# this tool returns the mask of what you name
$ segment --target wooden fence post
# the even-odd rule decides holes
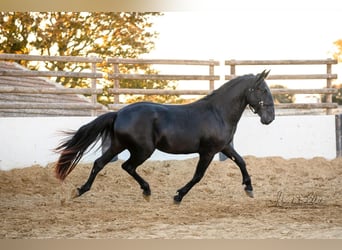
[[[115,78],[114,79],[114,83],[113,87],[116,91],[117,90],[120,88],[119,79]],[[114,73],[114,75],[120,73],[119,68],[119,67],[118,63],[114,63],[113,67]],[[114,104],[119,104],[119,94],[114,94]]]
[[[97,103],[97,94],[95,93],[96,89],[96,80],[98,79],[94,78],[92,79],[91,80],[91,86],[92,90],[95,90],[93,94],[91,96],[91,100],[94,105],[98,104]],[[91,65],[91,69],[92,73],[96,74],[96,62],[92,62]],[[91,114],[92,116],[96,116],[97,115],[97,111],[95,110],[91,110]]]
[[[332,72],[332,64],[328,62],[327,63],[327,70],[326,72],[329,76]],[[326,97],[326,103],[332,103],[332,94],[327,94]],[[327,88],[331,88],[332,84],[332,81],[330,77],[328,77],[326,81],[327,81],[327,86],[326,86]],[[332,114],[332,110],[328,108],[327,110],[326,108],[326,113],[327,115],[331,115]]]
[[[231,60],[230,69],[230,75],[232,75],[234,77],[236,74],[236,63],[235,65],[234,60]]]
[[[335,118],[336,140],[336,157],[342,157],[342,114],[337,114],[336,116],[335,114]]]
[[[209,75],[213,77],[214,75],[214,67],[215,69],[214,60],[212,59],[210,59],[209,70]],[[215,88],[215,83],[214,85],[215,81],[212,79],[210,80],[209,81],[209,87],[210,91],[213,91]]]

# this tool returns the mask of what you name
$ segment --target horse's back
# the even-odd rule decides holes
[[[195,127],[197,122],[194,121],[194,117],[192,117],[187,105],[168,105],[145,102],[141,102],[127,106],[118,112],[117,118],[114,127],[115,134],[123,144],[138,144],[148,146],[152,146],[166,152],[175,153],[181,153],[177,151],[184,151],[182,145],[189,144],[194,144],[195,140],[199,140],[198,131]],[[192,146],[191,151],[195,150]]]

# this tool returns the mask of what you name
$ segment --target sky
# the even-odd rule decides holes
[[[160,33],[155,44],[155,49],[144,57],[150,58],[189,59],[213,59],[222,61],[229,59],[247,60],[273,59],[277,60],[286,59],[325,59],[331,57],[335,48],[333,42],[342,38],[342,30],[341,26],[342,14],[342,7],[327,6],[323,1],[321,5],[317,5],[313,8],[264,8],[260,6],[254,6],[250,8],[239,7],[221,11],[188,11],[164,12],[164,16],[156,17],[153,27]],[[334,67],[334,73],[342,74],[341,65]]]
[[[327,58],[333,49],[333,42],[342,38],[341,20],[342,11],[337,9],[325,10],[280,10],[246,9],[248,10],[220,11],[165,12],[163,17],[156,17],[155,27],[159,33],[159,38],[156,42],[156,48],[151,54],[165,57],[182,58],[196,58],[257,59],[308,59]]]
[[[223,1],[215,0],[185,0],[181,2],[189,3],[189,10],[185,6],[179,6],[179,11],[166,11],[162,17],[156,17],[155,28],[160,34],[156,46],[156,50],[151,54],[164,55],[170,57],[194,56],[199,58],[216,57],[247,59],[267,59],[326,58],[333,48],[333,42],[342,38],[341,20],[342,16],[342,4],[335,0],[313,0],[309,1],[295,0],[280,1],[268,0],[245,0],[233,1],[227,0]]]

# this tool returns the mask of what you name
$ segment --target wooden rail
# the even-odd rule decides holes
[[[75,56],[44,56],[36,55],[18,54],[14,54],[0,53],[0,60],[16,60],[37,61],[54,61],[59,62],[57,61],[64,62],[72,62],[81,63],[79,62],[88,63],[99,63],[103,62],[103,59],[98,57],[94,57],[90,56],[91,57]]]
[[[268,80],[313,80],[332,79],[337,79],[337,74],[295,74],[293,75],[269,75]],[[236,75],[226,75],[225,78],[226,80],[230,80],[236,77]]]
[[[167,90],[163,89],[161,93],[161,89],[136,89],[124,88],[120,88],[118,89],[111,89],[110,88],[109,93],[116,94],[127,94],[146,95],[161,95],[159,94],[168,95],[205,95],[211,92],[212,91],[206,90]]]
[[[56,71],[43,71],[25,70],[21,71],[15,70],[9,70],[7,71],[0,71],[0,76],[5,76],[26,77],[64,77],[85,78],[91,78],[89,79],[98,78],[103,78],[103,74],[101,73],[74,72]]]
[[[289,65],[319,65],[332,64],[336,64],[338,60],[327,58],[329,59],[307,60],[233,60],[235,59],[225,61],[225,65],[230,65],[232,69],[233,67],[239,65]]]
[[[102,94],[103,90],[102,89],[98,89],[74,88],[43,88],[23,87],[0,87],[0,93],[6,93],[27,94],[84,94],[88,95],[95,94]]]
[[[283,103],[279,104],[275,104],[276,108],[283,109],[333,109],[338,108],[338,105],[335,103]]]
[[[219,76],[195,75],[163,75],[157,74],[159,75],[151,74],[123,74],[118,73],[114,74],[109,74],[108,77],[110,79],[114,79],[121,80],[125,79],[134,80],[207,80],[211,81],[220,80]]]
[[[108,63],[117,64],[154,64],[175,65],[197,65],[208,66],[206,65],[218,66],[220,65],[219,61],[211,60],[189,60],[169,59],[137,59],[117,58],[108,58],[107,61]]]
[[[0,93],[35,94],[80,94],[91,95],[91,103],[81,103],[77,105],[69,103],[61,104],[52,103],[48,104],[44,103],[33,103],[29,105],[14,102],[8,103],[0,103],[0,109],[20,108],[33,109],[37,108],[56,109],[90,109],[94,111],[92,115],[96,115],[96,111],[102,107],[97,101],[97,95],[103,94],[103,89],[96,89],[96,81],[100,79],[103,81],[114,81],[113,88],[108,90],[109,93],[114,95],[114,103],[108,105],[108,108],[116,110],[126,105],[119,102],[119,95],[124,94],[151,95],[205,95],[214,90],[215,85],[214,82],[220,80],[220,76],[215,75],[215,69],[220,66],[220,62],[215,60],[179,60],[157,59],[139,59],[107,58],[106,60],[96,57],[51,56],[19,55],[15,54],[0,54],[0,60],[55,61],[59,61],[79,63],[89,63],[91,66],[88,72],[41,71],[21,70],[8,70],[0,71],[0,76],[5,77],[66,77],[85,78],[90,79],[91,87],[86,89],[50,88],[10,87],[0,87]],[[327,103],[309,103],[301,104],[297,103],[281,104],[277,104],[275,108],[284,109],[326,109],[329,115],[338,105],[332,102],[332,94],[337,93],[337,89],[332,88],[332,81],[337,78],[337,74],[332,73],[332,65],[338,62],[332,59],[326,59],[324,60],[225,60],[223,67],[229,67],[229,73],[224,76],[224,80],[229,80],[234,78],[239,75],[235,72],[238,67],[267,65],[267,68],[272,70],[272,65],[281,65],[285,66],[290,65],[325,65],[326,69],[325,72],[310,74],[271,74],[267,80],[326,80],[326,88],[312,89],[271,89],[272,94],[325,94],[327,97]],[[208,89],[204,90],[178,90],[156,89],[132,89],[120,88],[120,80],[163,80],[208,81]],[[119,65],[126,65],[128,64],[172,65],[208,67],[207,73],[186,75],[182,74],[124,74],[120,72]],[[109,74],[104,73],[95,66],[100,63],[105,63],[113,66],[113,73]]]
[[[4,102],[6,103],[0,103],[0,109],[65,109],[94,110],[100,110],[104,107],[100,104],[84,103],[36,103],[34,102],[30,103],[26,103],[14,102],[8,103]]]

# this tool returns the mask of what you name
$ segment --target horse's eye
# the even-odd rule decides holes
[[[262,94],[267,94],[267,89],[258,89],[258,91]]]

